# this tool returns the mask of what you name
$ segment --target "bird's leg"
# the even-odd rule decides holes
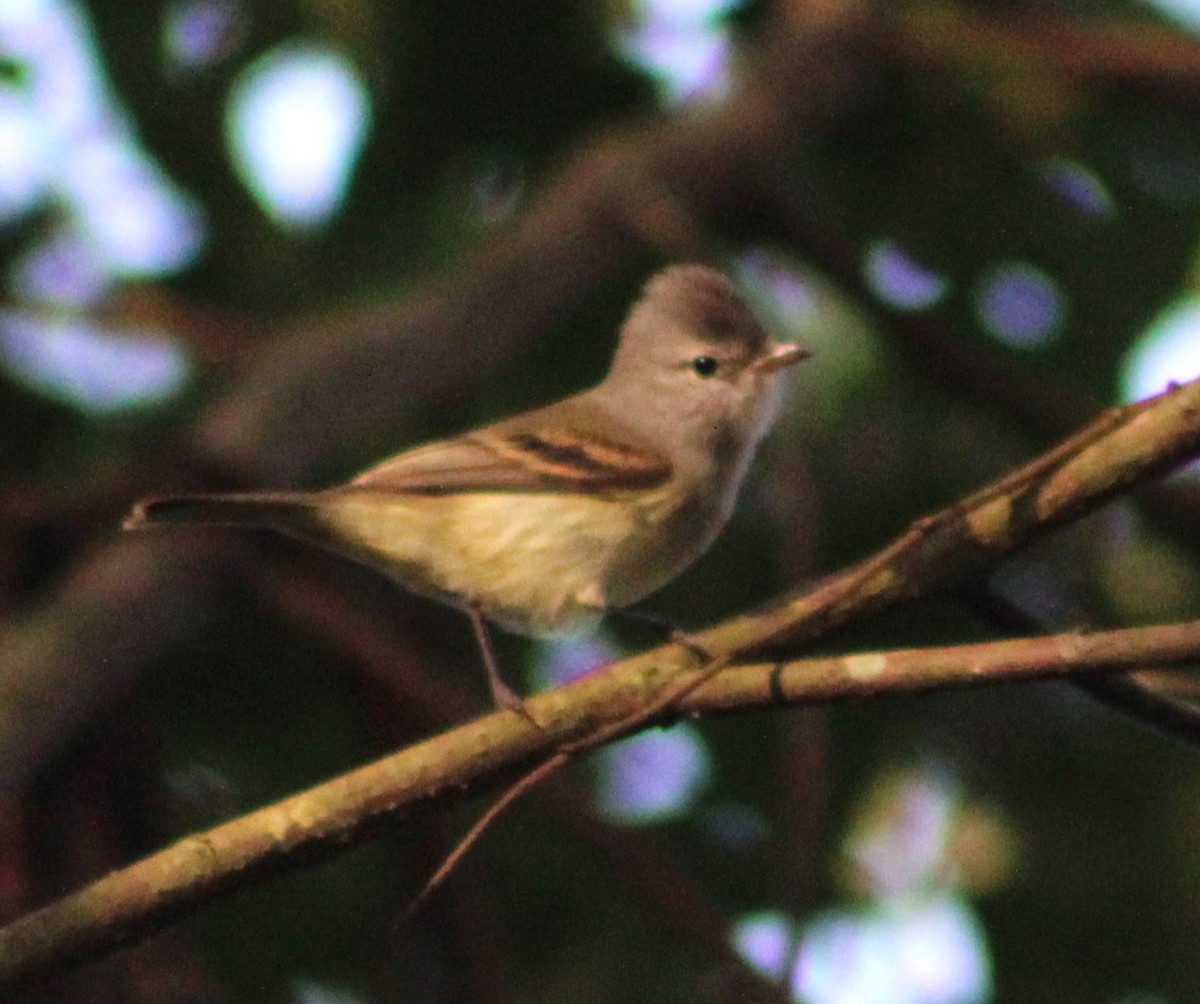
[[[516,711],[528,719],[529,715],[519,695],[504,681],[485,621],[480,611],[471,605],[467,610],[487,675],[493,701],[498,708]]]
[[[706,663],[713,660],[713,656],[696,640],[666,616],[634,607],[609,608],[608,613],[616,619],[655,630],[666,635],[670,641],[683,647],[700,661]]]

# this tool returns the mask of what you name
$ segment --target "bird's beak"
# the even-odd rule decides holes
[[[776,346],[766,355],[757,360],[753,365],[755,371],[762,373],[771,373],[790,366],[810,357],[813,353],[808,347],[797,344],[786,344]]]

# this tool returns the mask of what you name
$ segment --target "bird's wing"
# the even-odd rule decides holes
[[[623,434],[601,436],[567,420],[573,413],[555,410],[543,421],[540,411],[475,432],[421,446],[381,463],[357,477],[348,488],[421,494],[490,491],[542,492],[547,491],[576,491],[594,496],[655,487],[670,478],[672,466],[664,456]]]

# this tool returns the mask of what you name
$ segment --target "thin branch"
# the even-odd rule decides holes
[[[995,564],[1000,558],[1093,509],[1129,487],[1183,463],[1200,452],[1200,378],[1133,405],[1109,410],[1064,442],[956,504],[918,522],[888,546],[862,562],[780,602],[695,637],[709,652],[747,654],[774,645],[810,640],[846,622],[958,582]]]
[[[1129,675],[1137,680],[1144,687],[1160,693],[1169,695],[1177,699],[1195,702],[1200,701],[1200,677],[1193,672],[1174,670],[1156,670],[1139,671]]]
[[[710,677],[705,668],[681,669],[669,647],[626,661],[528,701],[528,709],[542,727],[533,728],[519,715],[499,711],[304,792],[180,842],[0,929],[0,989],[12,991],[148,933],[225,892],[336,851],[376,830],[382,822],[410,819],[527,768],[535,759],[557,766],[563,750],[590,743],[587,738],[602,730],[613,732],[631,713],[697,677],[704,680],[669,711],[689,715],[747,710],[873,694],[898,693],[1073,673],[1129,669],[1148,664],[1168,666],[1200,660],[1200,621],[1186,624],[1086,634],[1073,634],[945,648],[868,653],[774,664],[736,665]]]
[[[1112,710],[1138,721],[1162,734],[1168,735],[1193,746],[1200,746],[1200,707],[1182,698],[1158,691],[1139,678],[1139,673],[1126,676],[1079,678],[1072,681],[1075,686]]]
[[[968,660],[954,668],[925,651],[915,665],[902,654],[810,661],[790,667],[718,668],[733,655],[814,637],[829,628],[946,584],[1107,500],[1114,492],[1186,460],[1200,448],[1200,384],[1200,379],[1141,403],[1107,413],[1056,448],[916,526],[874,556],[812,589],[697,635],[704,649],[718,653],[718,662],[696,669],[687,650],[668,645],[530,700],[527,706],[542,727],[535,730],[519,716],[494,714],[298,796],[186,840],[0,932],[0,972],[0,981],[23,979],[130,939],[217,895],[363,835],[382,820],[411,814],[566,750],[580,750],[619,735],[671,708],[694,711],[925,687],[1038,672],[1064,672],[1070,665],[1103,668],[1176,662],[1196,655],[1169,648],[1170,633],[1123,632],[1031,642],[1054,669],[1026,654],[988,673],[987,653],[978,646],[958,650]],[[1012,642],[993,649],[1011,659]]]
[[[627,887],[637,902],[637,909],[654,918],[664,930],[686,941],[696,953],[719,962],[737,983],[741,1000],[784,1001],[788,995],[748,964],[730,945],[725,920],[700,886],[680,872],[678,862],[656,849],[654,838],[647,830],[616,825],[601,817],[586,792],[571,780],[558,775],[537,786],[537,797],[553,818],[570,827],[580,840],[611,862],[610,879]],[[327,575],[264,569],[260,561],[247,570],[254,588],[283,614],[302,628],[341,648],[373,688],[412,716],[444,727],[475,715],[480,704],[444,679],[419,669],[404,632],[395,631],[394,614],[364,608],[363,597],[351,596]]]
[[[885,694],[915,693],[981,684],[1139,669],[1145,666],[1189,665],[1197,661],[1196,643],[1200,638],[1200,620],[1179,624],[1096,632],[1078,632],[948,647],[853,654],[831,658],[798,660],[774,665],[734,665],[680,701],[677,709],[683,714],[705,714],[721,711],[741,711],[774,703],[801,704]]]
[[[921,521],[881,552],[812,589],[699,634],[695,639],[718,660],[697,669],[683,647],[664,646],[526,702],[540,729],[516,715],[492,715],[167,849],[0,931],[0,983],[21,981],[135,938],[229,889],[291,867],[363,835],[384,820],[411,815],[562,752],[582,751],[678,708],[694,711],[816,699],[1029,674],[1030,657],[987,673],[980,646],[960,650],[969,660],[954,669],[926,651],[911,669],[903,655],[808,661],[802,670],[759,666],[756,672],[722,665],[734,656],[815,637],[823,631],[948,584],[1104,502],[1114,493],[1185,461],[1200,449],[1200,379],[1135,405],[1111,410],[1055,448],[940,513]],[[1159,633],[1120,632],[1093,636],[1063,635],[1041,653],[1059,673],[1073,667],[1113,668],[1176,662],[1196,655],[1170,648],[1168,628]],[[1131,642],[1152,647],[1120,650]]]
[[[1135,720],[1156,731],[1195,746],[1200,746],[1200,707],[1180,695],[1173,695],[1156,686],[1141,673],[1133,673],[1121,676],[1079,676],[1070,681],[1073,686],[1113,710]],[[1014,635],[1049,629],[1047,625],[994,589],[986,587],[962,589],[955,595],[976,617],[993,628]]]
[[[665,709],[684,707],[693,692],[726,675],[732,658],[783,641],[815,637],[851,616],[864,616],[883,606],[926,592],[1070,519],[1137,479],[1187,459],[1200,445],[1200,380],[1141,403],[1108,412],[1054,449],[934,517],[922,521],[880,554],[792,601],[778,604],[766,613],[743,618],[733,627],[744,638],[713,649],[720,654],[697,673],[681,675],[677,683],[628,713],[559,748],[552,757],[506,790],[461,842],[421,892],[413,908],[440,884],[500,813],[523,794],[578,755],[654,720]],[[1172,720],[1175,734],[1187,739],[1185,706],[1179,705]],[[716,629],[697,638],[703,647],[721,632]],[[1107,692],[1113,701],[1119,693],[1129,704],[1128,688]],[[1151,698],[1142,694],[1142,706]]]

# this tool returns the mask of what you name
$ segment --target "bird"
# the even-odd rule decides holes
[[[588,390],[482,427],[408,449],[371,467],[344,485],[313,491],[256,491],[154,498],[137,502],[122,525],[130,531],[165,524],[212,524],[266,529],[328,549],[375,568],[413,592],[463,609],[471,620],[496,705],[521,711],[523,703],[501,674],[486,627],[489,621],[516,633],[539,638],[578,635],[594,629],[607,613],[629,607],[673,580],[708,548],[728,520],[757,446],[771,426],[779,409],[782,373],[811,354],[803,345],[774,343],[727,275],[707,265],[681,263],[651,276],[621,327],[608,375]]]

